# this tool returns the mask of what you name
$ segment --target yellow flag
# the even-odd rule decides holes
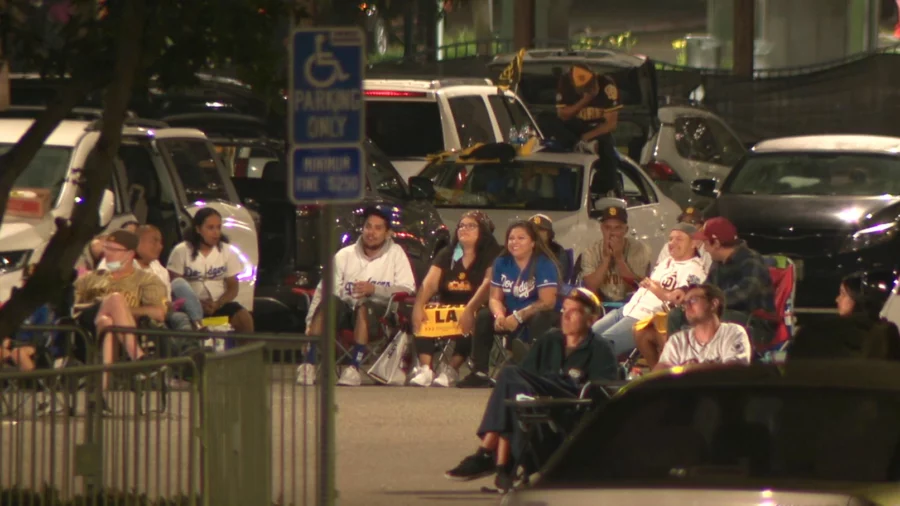
[[[526,52],[526,48],[521,48],[513,59],[500,75],[498,82],[498,87],[504,91],[509,90],[516,92],[518,84],[522,77],[523,59]]]

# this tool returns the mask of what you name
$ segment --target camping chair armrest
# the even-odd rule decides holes
[[[752,312],[748,318],[748,322],[754,318],[772,323],[779,323],[783,321],[785,315],[781,315],[763,310],[759,309]]]
[[[590,399],[574,398],[537,397],[533,399],[508,399],[504,401],[504,405],[515,408],[518,412],[524,409],[547,409],[547,410],[571,407],[588,406],[593,405],[593,400]]]
[[[307,308],[311,303],[311,301],[315,293],[315,288],[297,287],[292,288],[292,293],[299,296],[303,297],[307,304]]]
[[[394,292],[390,297],[388,301],[387,306],[385,313],[382,318],[386,318],[391,315],[394,311],[394,303],[398,304],[406,301],[413,296],[410,292]]]

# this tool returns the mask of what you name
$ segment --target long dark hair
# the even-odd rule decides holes
[[[221,213],[210,207],[204,207],[197,212],[193,217],[190,229],[185,233],[185,239],[191,247],[192,253],[192,260],[196,259],[203,241],[201,234],[197,231],[205,222],[210,216],[217,215],[221,221],[222,219]],[[220,242],[216,247],[221,252],[222,243],[230,243],[229,238],[223,233],[220,237]]]
[[[522,220],[513,223],[509,226],[505,235],[505,240],[500,257],[511,257],[512,255],[508,248],[509,236],[514,229],[519,228],[525,230],[535,245],[529,265],[529,270],[526,275],[526,279],[534,276],[538,256],[543,256],[550,260],[555,267],[560,280],[562,279],[561,269],[558,260],[552,252],[549,245],[542,238],[539,233],[536,225],[528,221]]]
[[[478,272],[482,272],[492,265],[497,256],[500,247],[491,229],[491,224],[483,214],[479,212],[466,212],[460,219],[449,246],[451,252],[455,250],[459,243],[459,226],[464,218],[468,218],[472,219],[478,224],[478,238],[475,245],[475,260],[473,264],[474,271]]]
[[[846,291],[854,303],[853,314],[871,321],[878,321],[880,318],[880,314],[884,301],[884,297],[879,297],[875,288],[871,286],[864,274],[852,274],[842,279],[841,285]]]

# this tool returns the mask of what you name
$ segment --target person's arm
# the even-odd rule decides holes
[[[139,287],[140,301],[140,306],[131,309],[132,316],[136,319],[146,316],[158,322],[165,322],[166,316],[168,309],[169,298],[165,286],[159,278],[149,273],[145,273],[147,280]]]
[[[601,241],[592,246],[584,254],[582,258],[582,272],[587,273],[582,280],[585,287],[594,292],[599,292],[601,287],[606,283],[609,272],[610,262],[610,256],[602,254],[603,242]]]
[[[543,311],[552,310],[556,307],[559,288],[559,274],[554,262],[547,257],[541,256],[537,258],[534,274],[534,277],[538,294],[538,300],[518,312],[519,317],[524,321],[526,321],[539,312]]]
[[[607,380],[614,380],[618,379],[618,362],[613,349],[609,342],[595,338],[594,349],[587,367],[588,381]]]
[[[239,283],[236,276],[232,276],[224,279],[225,290],[221,297],[214,302],[214,310],[217,310],[226,304],[235,300],[239,292]]]
[[[759,294],[772,289],[772,285],[768,269],[758,257],[745,259],[741,267],[742,273],[741,279],[737,284],[727,287],[721,287],[725,296],[726,306],[730,308],[738,307],[747,308],[748,311],[766,308],[748,308],[749,301],[756,299]]]
[[[492,315],[496,319],[502,318],[506,316],[506,308],[504,302],[504,293],[500,287],[492,284],[490,291],[490,295],[488,305]]]
[[[491,291],[491,284],[492,268],[488,268],[485,273],[483,282],[475,292],[466,305],[460,318],[459,325],[465,336],[469,334],[474,330],[475,315],[484,305],[488,303]]]
[[[166,267],[169,272],[171,279],[176,279],[184,276],[185,268],[187,261],[187,248],[183,247],[183,243],[176,246],[171,253]]]
[[[392,282],[389,286],[375,285],[372,297],[386,301],[395,293],[401,292],[414,293],[416,284],[414,276],[407,256],[403,249],[395,243],[391,248],[388,254],[393,256],[392,261],[393,265]]]
[[[569,105],[561,103],[564,97],[572,92],[571,85],[571,72],[561,75],[557,88],[557,113],[559,118],[563,121],[568,121],[575,117],[579,112],[588,106],[591,102],[600,92],[599,83],[595,78],[593,87],[585,93],[582,96],[576,103]]]
[[[603,135],[613,132],[617,128],[618,111],[608,111],[603,114],[605,121],[601,123],[581,136],[581,140],[590,140]]]

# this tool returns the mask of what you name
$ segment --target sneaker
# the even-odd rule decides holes
[[[470,374],[456,385],[459,388],[492,388],[494,385],[494,380],[489,377],[486,373],[480,372],[474,372]]]
[[[442,371],[433,382],[431,386],[446,387],[454,387],[459,380],[459,374],[457,370],[449,366],[445,366]]]
[[[357,367],[351,366],[345,368],[338,381],[336,385],[343,386],[361,386],[361,375]]]
[[[515,486],[515,471],[512,465],[507,464],[505,465],[498,465],[496,469],[495,486],[500,493],[506,493]]]
[[[431,386],[434,379],[434,375],[431,367],[423,366],[424,367],[416,368],[413,372],[413,376],[409,383],[411,386],[426,387]]]
[[[492,475],[496,472],[493,453],[482,450],[465,458],[454,468],[444,473],[444,477],[456,481],[469,481]]]
[[[114,413],[108,404],[105,398],[102,401],[102,416],[112,416]],[[90,411],[94,411],[96,408],[96,403],[93,401],[89,401],[87,404],[87,409]]]
[[[299,385],[307,385],[305,386],[315,385],[317,372],[315,365],[309,363],[305,363],[298,366],[296,383]]]

